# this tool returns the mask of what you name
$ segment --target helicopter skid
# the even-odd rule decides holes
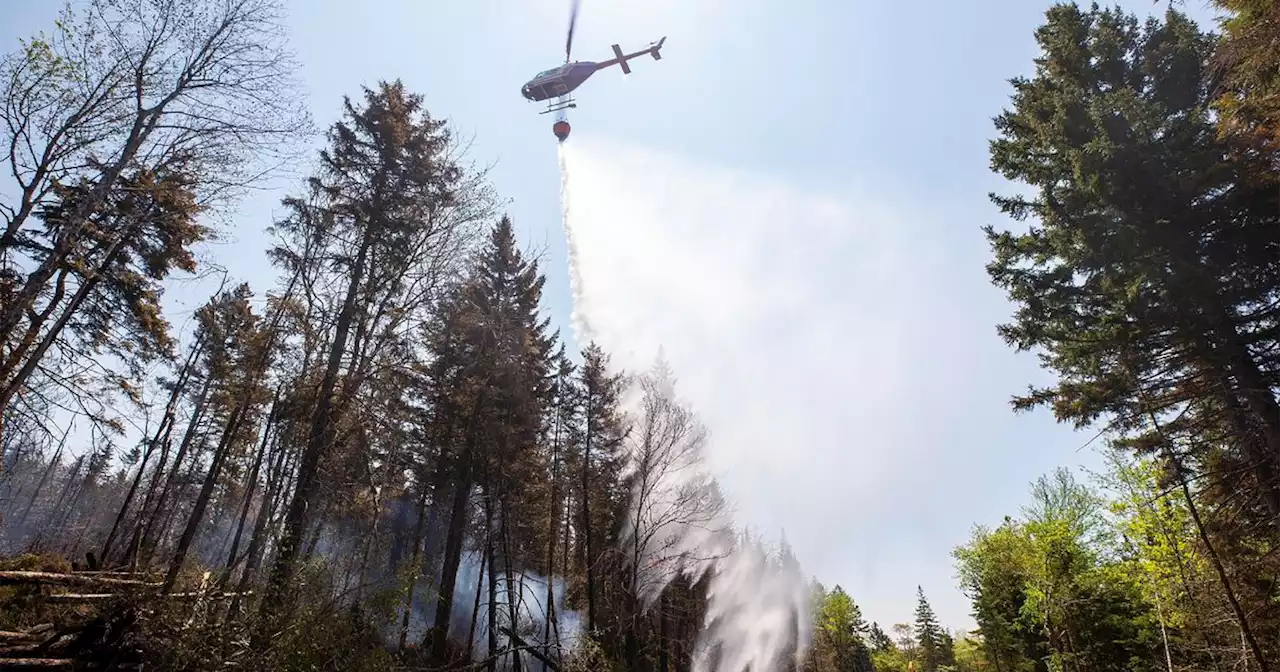
[[[569,101],[565,101],[559,102],[549,105],[547,109],[539,113],[544,114],[577,107],[576,102],[571,100]]]

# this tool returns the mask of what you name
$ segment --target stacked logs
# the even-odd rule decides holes
[[[142,652],[128,642],[139,617],[138,605],[149,599],[205,601],[229,598],[235,594],[209,590],[208,574],[199,591],[161,594],[162,583],[157,578],[134,572],[76,571],[67,573],[40,571],[0,571],[0,587],[23,587],[13,598],[26,602],[65,605],[86,616],[81,607],[106,603],[118,603],[122,607],[102,610],[102,615],[86,619],[77,617],[78,624],[43,623],[24,630],[0,631],[0,670],[68,670],[73,669],[142,670]]]

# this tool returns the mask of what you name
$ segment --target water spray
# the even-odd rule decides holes
[[[561,189],[562,223],[568,254],[570,277],[570,288],[572,301],[571,316],[576,341],[580,344],[590,343],[595,339],[587,319],[584,308],[585,302],[577,240],[571,225],[570,214],[570,187],[567,150],[562,140],[557,148],[559,165],[561,173]]]
[[[631,446],[623,472],[632,473],[643,466],[655,478],[635,480],[647,483],[644,492],[632,491],[621,542],[634,565],[637,595],[644,609],[652,608],[669,585],[680,577],[694,583],[707,579],[707,611],[693,656],[693,672],[735,672],[780,669],[799,663],[812,637],[809,582],[786,546],[771,552],[758,540],[737,535],[731,516],[715,503],[720,499],[719,487],[704,461],[699,440],[692,445],[674,445],[653,454],[653,447]],[[596,340],[588,319],[579,235],[572,222],[568,148],[562,139],[558,146],[563,224],[568,256],[573,307],[571,318],[577,342],[583,344]],[[663,363],[647,379],[647,387],[660,406],[682,407],[675,393],[673,376]],[[654,435],[684,435],[671,427],[659,428]],[[675,418],[683,412],[672,408]]]

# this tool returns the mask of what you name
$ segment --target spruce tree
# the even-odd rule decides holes
[[[1220,69],[1221,79],[1216,103],[1221,113],[1221,127],[1228,135],[1253,135],[1268,152],[1280,149],[1280,78],[1275,74],[1280,60],[1280,4],[1270,0],[1213,0],[1213,4],[1230,13],[1223,22],[1224,34],[1215,54],[1215,65]]]
[[[1197,460],[1223,449],[1214,460],[1231,479],[1231,489],[1261,501],[1259,521],[1280,528],[1280,407],[1274,395],[1280,363],[1275,292],[1280,280],[1275,250],[1280,244],[1280,217],[1274,185],[1260,178],[1272,168],[1270,156],[1216,135],[1208,83],[1213,41],[1178,11],[1139,26],[1137,19],[1121,12],[1060,5],[1050,10],[1036,37],[1043,51],[1034,78],[1014,78],[1013,107],[995,120],[1000,136],[991,145],[992,166],[1006,178],[1031,184],[1035,195],[992,198],[1014,220],[1034,220],[1024,233],[986,231],[996,256],[987,271],[1017,306],[1014,322],[999,328],[1004,339],[1019,350],[1042,349],[1044,363],[1059,376],[1056,384],[1015,399],[1017,410],[1050,405],[1059,419],[1083,427],[1105,418],[1114,436],[1139,434],[1131,443],[1142,450],[1189,450]],[[1164,415],[1159,432],[1152,430],[1151,420]]]
[[[940,638],[939,659],[939,669],[950,670],[956,668],[955,643],[952,635],[944,630],[941,634]]]
[[[877,652],[888,651],[894,647],[893,641],[876,622],[872,622],[870,628],[868,636],[870,647],[873,652]]]
[[[915,633],[920,652],[921,664],[921,672],[937,672],[941,661],[942,637],[943,632],[937,621],[934,613],[923,592],[922,587],[917,586],[918,601],[915,613]]]
[[[552,468],[545,452],[540,450],[545,419],[555,395],[552,358],[555,338],[547,333],[548,318],[539,316],[541,293],[545,280],[534,261],[525,258],[518,249],[511,221],[505,216],[491,229],[489,240],[479,254],[470,277],[450,304],[448,321],[460,332],[440,335],[443,343],[466,354],[449,358],[456,368],[456,384],[442,389],[441,409],[452,409],[437,418],[456,449],[441,463],[438,483],[447,485],[449,505],[435,622],[430,634],[433,658],[444,663],[449,656],[449,628],[458,571],[471,512],[471,492],[478,484],[483,493],[483,550],[489,570],[489,644],[496,647],[498,622],[496,586],[500,572],[509,591],[519,588],[512,580],[516,564],[534,564],[542,556],[544,530],[526,510],[549,510],[550,487],[545,476]],[[503,600],[513,611],[519,598]],[[502,617],[513,619],[515,611]]]
[[[624,374],[608,372],[609,358],[597,344],[591,343],[584,349],[577,394],[582,401],[582,416],[577,441],[583,447],[579,488],[582,539],[581,556],[586,581],[587,629],[592,632],[598,625],[598,603],[597,568],[604,550],[614,545],[612,533],[617,527],[625,506],[618,484],[622,467],[621,449],[627,434],[627,425],[619,407],[624,381]]]
[[[309,264],[313,275],[328,271],[330,318],[333,325],[316,377],[318,383],[297,474],[297,485],[285,517],[284,529],[262,609],[265,614],[276,613],[282,605],[314,509],[313,500],[319,488],[320,465],[336,442],[339,424],[366,377],[362,369],[374,358],[369,349],[411,312],[403,303],[409,281],[419,278],[425,269],[445,261],[432,253],[460,233],[446,214],[457,207],[462,196],[463,170],[450,158],[451,137],[443,122],[430,117],[422,107],[422,98],[408,92],[399,81],[365,90],[361,107],[345,99],[344,116],[330,127],[328,147],[321,151],[319,171],[308,183],[308,195],[285,199],[290,214],[276,226],[284,241],[270,252],[274,261],[290,270]],[[312,291],[324,291],[316,277],[307,279]]]

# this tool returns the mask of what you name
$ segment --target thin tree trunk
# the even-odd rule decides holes
[[[148,566],[156,547],[156,525],[159,518],[170,512],[166,505],[180,474],[186,457],[200,431],[200,426],[209,402],[208,396],[212,386],[212,381],[206,378],[203,384],[170,471],[164,480],[156,500],[156,504],[143,530],[141,539],[138,545],[141,564]],[[156,479],[161,476],[157,472]]]
[[[1230,579],[1215,547],[1207,534],[1186,479],[1181,460],[1172,453],[1172,448],[1166,448],[1170,458],[1174,463],[1176,474],[1190,513],[1201,541],[1204,545],[1220,581],[1227,599],[1238,622],[1243,639],[1246,641],[1260,672],[1269,672],[1270,666],[1264,656],[1251,627],[1246,614],[1236,595]]]
[[[474,600],[471,615],[470,627],[468,635],[467,658],[471,659],[474,652],[475,635],[478,624],[478,618],[481,601],[481,596],[484,590],[484,581],[488,558],[486,553],[481,548],[478,553],[480,556],[480,568],[477,576]],[[489,537],[486,532],[485,543],[487,547]],[[490,567],[488,571],[493,571]]]
[[[333,398],[349,334],[355,317],[357,300],[374,234],[372,227],[366,227],[356,258],[344,301],[335,326],[334,340],[330,346],[325,369],[310,422],[307,444],[298,469],[297,485],[286,516],[285,528],[262,605],[263,615],[269,617],[277,613],[283,605],[286,586],[292,576],[299,551],[299,545],[307,529],[309,520],[309,507],[317,484],[319,464],[331,445],[337,413],[333,407]]]
[[[370,522],[369,527],[358,535],[362,540],[363,550],[359,567],[356,573],[356,583],[353,600],[358,603],[363,601],[365,587],[368,583],[368,569],[374,546],[379,534],[379,525],[382,508],[379,492],[376,485],[371,485],[372,506],[370,508]]]
[[[85,456],[81,455],[73,464],[72,472],[65,481],[57,501],[53,509],[53,515],[41,528],[33,542],[33,548],[38,550],[42,547],[45,534],[52,528],[61,525],[60,521],[70,514],[70,505],[64,506],[66,499],[71,492],[74,484],[78,482],[79,472],[85,461]]]
[[[432,628],[431,650],[435,660],[442,664],[446,662],[448,635],[458,570],[460,562],[465,530],[465,523],[469,513],[469,493],[471,489],[470,465],[464,465],[462,477],[455,486],[450,524],[446,537],[441,578],[438,594],[435,619]]]
[[[1160,629],[1163,648],[1164,649],[1167,672],[1174,672],[1166,624],[1160,597],[1160,594],[1153,576],[1151,582],[1152,583],[1155,606]]]
[[[301,557],[306,561],[310,560],[314,556],[325,527],[331,503],[326,501],[322,510],[322,515],[316,517],[317,519],[314,525],[304,552]]]
[[[261,466],[264,460],[270,440],[271,434],[277,419],[280,391],[278,387],[266,421],[258,451],[248,477],[244,501],[238,520],[231,547],[227,555],[227,560],[223,576],[219,585],[226,585],[230,582],[235,566],[238,562],[237,557],[247,519],[258,484]]]
[[[493,508],[491,495],[486,490],[485,497],[485,518],[487,534],[486,553],[490,569],[488,573],[488,628],[487,632],[489,661],[488,666],[489,672],[496,672],[496,655],[499,647],[498,643],[497,620],[497,576],[495,559],[495,545],[492,538],[493,522]]]
[[[165,595],[172,591],[185,560],[186,556],[203,520],[204,514],[233,443],[240,429],[253,395],[252,388],[243,392],[244,397],[237,405],[225,424],[223,433],[215,450],[213,458],[182,535],[164,582],[162,591]]]
[[[411,571],[407,591],[397,650],[403,650],[406,644],[411,615],[413,611],[413,603],[416,584],[419,578],[420,556],[423,546],[423,532],[426,515],[427,492],[424,486],[419,496],[418,513],[413,534],[413,549],[410,562]]]
[[[588,613],[587,632],[594,633],[596,620],[594,557],[592,553],[592,530],[589,501],[590,500],[589,479],[592,436],[592,400],[589,395],[584,404],[586,424],[581,480],[582,529],[584,553],[584,564],[586,573]]]
[[[0,341],[7,340],[20,321],[25,310],[31,306],[57,268],[62,266],[65,259],[79,242],[81,230],[87,225],[89,215],[104,202],[124,170],[134,159],[137,153],[160,119],[163,107],[172,98],[167,98],[164,104],[153,110],[137,110],[127,138],[120,154],[113,163],[104,170],[98,182],[90,192],[90,197],[83,200],[67,218],[71,225],[59,238],[51,253],[28,277],[12,302],[0,314]],[[11,244],[12,234],[16,234],[12,223],[5,233],[6,242]],[[0,416],[7,409],[0,407]],[[5,370],[0,378],[9,375]]]
[[[557,541],[556,530],[560,477],[561,410],[558,406],[555,410],[552,450],[551,489],[549,508],[547,563],[546,618],[544,623],[543,644],[544,656],[550,657],[551,632],[556,620],[554,594],[555,548]],[[561,396],[561,379],[557,378],[557,403],[563,403]]]
[[[109,248],[105,257],[96,269],[82,281],[76,293],[68,304],[64,307],[60,316],[45,334],[34,351],[27,355],[21,350],[11,354],[0,379],[4,378],[21,357],[26,357],[24,364],[0,392],[0,410],[7,409],[13,398],[26,382],[53,343],[57,341],[63,330],[83,303],[101,282],[105,274],[116,262],[124,250],[124,242],[135,235],[140,226],[134,225],[128,227],[118,235]],[[41,323],[34,323],[31,327],[37,331]]]
[[[1190,515],[1222,586],[1226,597],[1238,622],[1243,638],[1247,643],[1260,672],[1269,672],[1270,668],[1255,637],[1245,612],[1237,597],[1230,578],[1212,541],[1209,537],[1199,514],[1199,510],[1187,481],[1184,465],[1176,453],[1172,444],[1165,435],[1152,407],[1144,395],[1144,405],[1148,410],[1148,417],[1163,447],[1166,457],[1172,464]]]
[[[473,473],[477,435],[477,422],[484,399],[483,392],[473,403],[467,427],[466,441],[463,452],[457,459],[457,464],[441,463],[440,469],[456,469],[458,474],[454,487],[449,527],[446,536],[435,620],[433,624],[431,649],[437,663],[447,662],[441,657],[446,656],[450,617],[457,575],[469,512],[470,491],[473,485]],[[493,566],[490,562],[490,574]]]
[[[509,539],[509,532],[508,523],[509,511],[504,494],[502,498],[501,517],[502,551],[506,581],[509,623],[512,632],[516,631],[519,623],[517,612],[519,597],[513,571]],[[518,650],[513,648],[512,652],[513,668],[515,672],[522,672],[522,660]]]
[[[670,672],[669,667],[669,651],[670,641],[669,630],[668,605],[669,599],[665,594],[659,597],[659,668],[661,672]]]
[[[140,461],[137,473],[129,489],[101,550],[100,555],[104,564],[109,563],[113,544],[117,534],[127,515],[143,478],[152,455],[158,446],[170,432],[182,397],[198,354],[203,344],[204,334],[202,331],[193,346],[176,380],[166,405],[164,414],[153,438],[149,441]]]
[[[246,591],[261,564],[269,527],[278,499],[285,489],[286,471],[285,467],[286,453],[283,446],[279,446],[274,464],[268,478],[268,484],[257,514],[246,555],[246,563],[236,590],[236,595],[230,604],[228,614],[237,615],[241,601],[241,597]],[[292,427],[292,421],[287,426]]]
[[[44,470],[35,490],[19,518],[16,528],[20,531],[24,529],[30,513],[48,480],[52,475],[60,461],[61,456],[73,424],[69,423],[48,465]]]

